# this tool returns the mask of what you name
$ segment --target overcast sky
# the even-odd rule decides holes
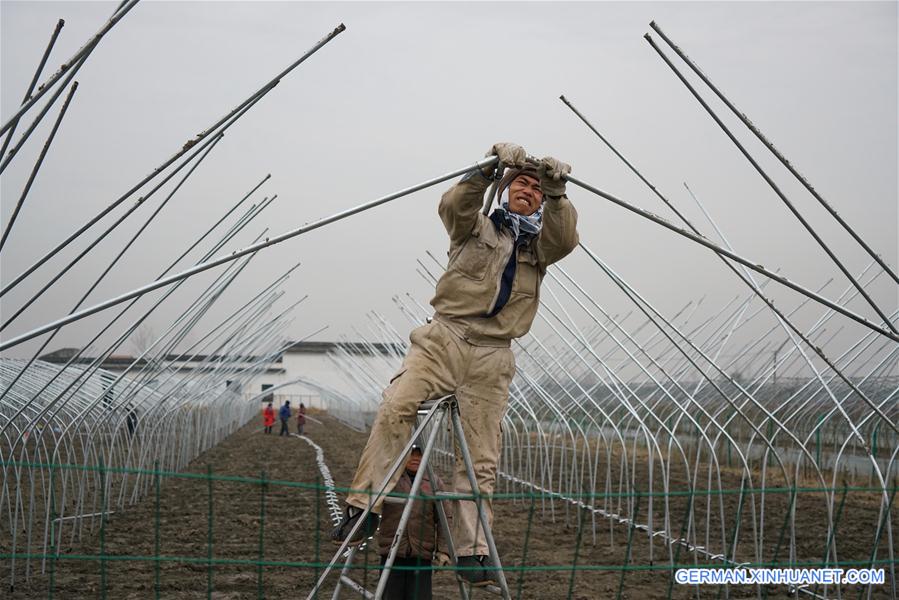
[[[246,246],[266,227],[270,236],[473,163],[496,141],[517,141],[533,155],[553,155],[572,164],[574,176],[667,218],[672,215],[558,98],[564,95],[710,238],[714,233],[682,186],[687,181],[740,253],[814,290],[834,276],[824,295],[836,299],[848,283],[643,38],[654,20],[764,132],[873,248],[895,267],[897,260],[897,2],[707,2],[447,3],[141,2],[104,39],[77,76],[80,86],[0,258],[4,284],[238,104],[342,22],[348,29],[300,66],[237,123],[88,300],[90,305],[146,283],[269,172],[272,176],[254,198],[277,193],[279,198],[227,250]],[[221,319],[297,261],[303,263],[286,285],[283,304],[308,294],[286,336],[298,339],[328,324],[318,339],[331,340],[366,328],[365,312],[377,309],[405,333],[410,328],[390,298],[409,291],[424,304],[432,289],[415,271],[426,250],[444,258],[448,242],[435,210],[440,195],[449,184],[441,184],[262,251],[211,316]],[[586,191],[570,187],[569,195],[579,211],[581,239],[663,312],[670,315],[688,301],[705,297],[703,313],[713,314],[744,289],[711,253]],[[43,80],[100,29],[117,4],[104,2],[1,2],[2,122],[17,108],[58,18],[66,21]],[[163,197],[158,193],[2,334],[16,335],[66,314]],[[865,254],[718,101],[711,103],[854,273],[869,264]],[[58,111],[55,107],[0,179],[4,228]],[[579,249],[562,264],[608,311],[626,313],[629,304]],[[96,227],[0,301],[4,320],[103,230]],[[181,290],[151,317],[152,328],[160,333],[213,276],[206,273]],[[49,348],[79,345],[112,315],[108,312],[66,327]],[[870,289],[886,312],[898,309],[897,289],[882,276]],[[843,326],[841,348],[858,339],[863,330],[840,316],[831,331]],[[772,283],[770,293],[789,310],[802,298]],[[38,346],[27,342],[3,355],[26,356]],[[856,299],[849,307],[874,320],[874,311]],[[816,308],[800,320],[808,325],[823,312]],[[134,201],[128,201],[101,223],[105,226]]]

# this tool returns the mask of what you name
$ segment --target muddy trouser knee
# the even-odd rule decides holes
[[[464,379],[456,394],[464,433],[481,496],[479,501],[491,528],[493,519],[492,496],[495,486],[497,465],[501,451],[501,421],[507,408],[509,388],[515,369],[514,356],[510,348],[472,347]],[[478,504],[474,501],[457,501],[454,506],[453,527],[453,539],[457,556],[488,555],[488,549],[485,536],[478,517]],[[457,443],[453,485],[455,493],[473,494],[461,451]]]
[[[458,397],[463,429],[481,496],[477,501],[457,501],[454,508],[453,523],[453,539],[457,556],[488,555],[488,548],[478,514],[478,501],[486,515],[492,528],[493,516],[492,497],[495,487],[497,465],[501,450],[501,440],[500,423],[508,401],[488,400],[461,393]],[[473,494],[461,451],[457,446],[453,483],[454,491],[466,494]]]
[[[434,323],[414,329],[410,336],[411,346],[401,368],[385,390],[368,440],[363,452],[351,487],[353,491],[347,496],[347,503],[362,509],[373,503],[373,512],[380,514],[382,500],[375,497],[390,468],[410,440],[419,406],[424,401],[452,393],[453,387],[452,378],[453,366],[460,360],[454,348],[448,348],[442,336],[448,334],[435,329]],[[393,474],[384,490],[387,494],[393,489],[402,472],[400,467]]]

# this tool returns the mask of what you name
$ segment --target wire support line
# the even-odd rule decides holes
[[[276,244],[396,199],[427,188],[466,173],[474,169],[492,165],[498,159],[495,155],[471,165],[464,167],[347,210],[335,214],[292,230],[248,247],[200,264],[176,274],[169,276],[54,321],[11,339],[0,343],[0,351],[13,347],[35,337],[91,315],[105,309],[159,288]]]
[[[684,237],[700,244],[720,255],[729,258],[814,300],[819,303],[832,309],[876,332],[895,341],[899,342],[899,335],[876,325],[865,318],[793,282],[787,278],[770,271],[761,265],[725,249],[712,242],[703,236],[680,228],[663,218],[603,191],[572,176],[568,175],[566,180],[576,185],[662,226]]]
[[[781,163],[834,218],[850,235],[895,282],[899,284],[899,277],[864,240],[817,191],[814,187],[752,122],[748,117],[733,104],[690,58],[687,54],[666,35],[654,20],[649,25],[694,72],[744,124]]]

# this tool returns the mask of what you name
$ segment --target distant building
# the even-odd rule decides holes
[[[376,388],[376,383],[385,386],[406,349],[398,344],[350,342],[315,342],[305,341],[293,344],[251,380],[243,385],[240,391],[248,398],[259,397],[260,402],[269,398],[279,405],[289,398],[294,405],[302,402],[311,407],[327,407],[327,389],[351,397],[359,396],[362,387]],[[152,360],[187,376],[202,375],[222,366],[239,369],[251,368],[261,357],[243,357],[237,362],[231,356],[170,354]],[[129,373],[137,373],[147,365],[148,361],[125,355],[110,355],[99,367],[109,372],[119,374],[129,368]],[[60,365],[67,363],[79,352],[77,348],[63,348],[42,356],[40,360]],[[84,365],[94,363],[93,357],[78,357],[73,364]],[[344,374],[348,371],[358,373],[358,381],[353,381]],[[237,385],[229,380],[223,385]],[[271,389],[269,396],[259,396]]]
[[[307,406],[318,407],[326,406],[328,402],[323,388],[354,398],[361,395],[360,386],[375,386],[375,382],[385,387],[406,349],[397,344],[341,342],[299,342],[289,347],[283,354],[279,364],[283,367],[280,372],[267,372],[254,379],[244,392],[248,395],[258,394],[273,388],[273,399],[278,405],[289,398],[294,406],[303,401]],[[347,377],[346,372],[358,374],[358,382]]]

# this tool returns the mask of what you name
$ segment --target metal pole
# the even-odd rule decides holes
[[[54,45],[65,23],[64,19],[59,19],[52,34],[48,44],[31,81],[22,101],[23,104],[28,101],[40,75],[48,59]],[[9,131],[0,147],[0,158],[4,155],[13,135],[19,119],[15,119],[11,126]]]
[[[88,367],[64,389],[59,393],[49,402],[44,410],[46,411],[50,409],[75,385],[81,380],[88,376],[101,365],[104,355],[111,353],[118,344],[123,341],[124,337],[120,337],[116,344],[105,353],[101,353]],[[174,330],[196,304],[201,299],[208,295],[212,294],[212,290],[218,285],[219,280],[225,280],[224,273],[206,289],[200,295],[198,299],[184,314],[174,321],[169,331]],[[110,388],[114,387],[148,351],[160,341],[168,332],[168,331],[161,335],[152,346],[143,352],[135,360],[112,384]],[[84,384],[84,381],[74,389],[73,394],[78,392]],[[35,399],[48,387],[49,383],[34,396]],[[18,438],[12,446],[13,450],[20,440]],[[154,310],[161,302],[161,301],[150,309],[150,311]],[[0,432],[3,433],[8,425],[8,422]],[[21,413],[25,408],[23,407],[16,416]],[[10,385],[7,390],[11,389]]]
[[[162,277],[203,240],[254,192],[260,186],[270,177],[266,176],[255,188],[234,206],[220,219],[201,236],[191,244],[185,252],[171,263],[158,277]],[[172,288],[136,321],[104,352],[100,352],[100,358],[111,353],[166,299],[180,286],[176,285]],[[60,374],[78,359],[85,350],[91,346],[126,312],[139,300],[135,299],[125,307],[66,363],[58,374]],[[208,251],[200,261],[211,256],[222,246],[245,226],[255,215],[249,217],[245,216],[240,218],[237,224],[228,231],[223,238]],[[12,381],[0,394],[0,400],[2,400],[22,375],[38,357],[40,353],[36,352],[25,366],[18,373]],[[48,386],[54,381],[55,376],[44,387]]]
[[[5,157],[0,157],[0,173],[3,173],[8,166],[18,153],[52,107],[65,90],[66,86],[72,81],[77,73],[86,61],[86,57],[82,57],[78,63],[65,78],[59,88],[42,108],[29,126],[21,136],[17,142],[9,151]]]
[[[399,549],[399,545],[413,510],[415,498],[418,494],[426,472],[426,468],[438,434],[441,430],[445,420],[447,407],[441,412],[429,434],[422,453],[421,463],[413,481],[391,544],[390,549],[375,591],[374,600],[382,600],[386,588],[388,579]],[[407,456],[403,457],[408,460]]]
[[[428,402],[432,404],[413,431],[405,447],[391,464],[388,473],[382,481],[377,491],[373,491],[370,504],[362,513],[355,524],[348,533],[346,538],[341,544],[328,566],[323,571],[313,588],[305,600],[312,600],[317,597],[319,590],[336,562],[343,554],[350,545],[350,541],[359,529],[370,512],[372,507],[377,500],[388,493],[387,486],[394,473],[404,465],[408,455],[415,440],[421,435],[437,413],[442,407],[442,403],[447,402],[451,395]]]
[[[776,308],[772,302],[767,297],[760,293],[757,285],[750,278],[739,273],[735,267],[726,261],[724,261],[732,271],[754,290],[763,301],[768,305],[778,318],[780,322],[798,335],[830,368],[834,370],[847,385],[870,407],[877,412],[883,417],[884,416],[867,396],[832,363],[824,353],[822,349],[812,343],[791,321],[787,320],[780,310]],[[656,222],[681,233],[709,247],[715,246],[704,241],[705,239],[688,221],[684,220],[691,229],[695,232],[695,236],[688,233],[673,226],[666,221],[652,214],[622,202],[609,195],[588,187],[584,189],[590,189],[596,193],[631,210]],[[663,196],[644,178],[637,171],[626,159],[625,162],[667,205],[671,206],[667,199]],[[734,258],[739,262],[745,266],[768,275],[765,269],[759,265],[754,265],[742,259]],[[840,313],[848,316],[846,311],[842,309],[836,304],[825,300],[824,304]],[[799,287],[785,279],[777,276],[776,280],[797,290],[802,291]],[[892,339],[896,340],[897,338],[884,330],[874,327],[874,330]],[[571,106],[569,102],[565,101],[578,115],[592,130],[597,131],[586,120],[586,119]],[[618,153],[605,138],[600,135],[599,137],[620,157],[624,160],[623,156]],[[808,296],[821,302],[819,294],[801,292]],[[888,421],[888,423],[895,431],[899,431],[894,425]],[[569,176],[568,179],[577,184],[577,180]],[[891,329],[895,330],[887,318],[887,322]],[[719,252],[719,256],[724,256],[728,254]],[[816,371],[812,365],[813,371],[818,375]],[[854,285],[856,279],[852,278]],[[844,416],[848,419],[848,414]],[[849,421],[851,427],[851,421]]]
[[[888,417],[875,405],[850,382],[848,382],[843,373],[828,361],[828,363],[834,371],[845,381],[850,385],[869,407],[880,415],[895,432],[899,433],[899,428],[894,424],[890,422]],[[727,380],[739,390],[748,399],[754,404],[758,404],[757,400],[746,390],[725,373],[721,371],[715,363],[710,361],[697,347],[696,349],[688,339],[684,338],[685,342],[699,352],[702,357]],[[618,284],[622,287],[624,282],[611,272],[611,270],[590,250],[582,244],[580,244],[590,258],[600,266]],[[837,403],[838,408],[846,419],[854,435],[858,438],[861,445],[870,454],[870,450],[865,439],[855,428],[850,418],[846,415],[841,406]],[[782,430],[787,431],[788,435],[793,439],[804,453],[807,453],[792,433],[784,427],[783,423],[767,411],[765,411],[771,420]],[[741,410],[740,415],[745,418],[747,422],[758,435],[762,439],[766,439],[758,430],[755,424],[743,415]],[[710,384],[719,391],[721,395],[728,403],[734,402],[724,394],[714,382],[708,379]],[[684,335],[675,328],[672,329],[681,337]],[[655,309],[652,309],[657,316],[660,316]],[[641,302],[646,302],[641,297]],[[631,292],[626,292],[629,296]],[[647,307],[651,307],[647,302]]]
[[[226,122],[231,121],[222,131],[235,121],[277,85],[283,77],[341,32],[346,29],[342,23],[300,58],[263,86],[234,109],[214,124],[183,145],[181,149],[155,169],[142,180],[85,224],[77,231],[41,259],[20,276],[12,283],[0,291],[0,297],[6,293],[32,271],[40,266],[65,247],[104,216],[132,195],[145,184],[154,178],[199,142],[217,130]]]
[[[0,239],[0,251],[1,251],[11,230],[20,210],[49,149],[74,94],[78,86],[78,81],[73,83],[61,109],[58,117],[47,139],[33,168],[23,191],[15,207],[8,223]]]
[[[569,175],[568,180],[622,206],[692,239],[718,252],[717,247],[710,243],[706,239],[690,221],[686,219],[658,189],[647,179],[575,108],[573,104],[562,95],[560,99],[597,135],[616,156],[620,158],[639,179],[692,230],[696,237],[691,236],[686,232],[675,227],[666,221],[647,211],[642,210],[602,192],[584,185]],[[729,255],[719,252],[734,259],[742,264],[776,280],[780,283],[787,286],[852,318],[858,320],[857,315],[851,317],[848,311],[844,311],[817,294],[810,295],[801,287],[778,275],[772,276],[759,264],[750,263],[739,257]],[[763,301],[777,313],[780,313],[769,300],[760,293],[752,283],[743,276],[731,265],[725,261],[731,270],[756,292]],[[879,314],[885,321],[893,334],[897,333],[890,321],[875,307]],[[881,332],[885,335],[899,341],[899,337],[892,336],[883,331]],[[855,284],[857,283],[853,277],[849,275],[850,280]]]
[[[68,269],[88,252],[108,234],[110,229],[117,226],[163,185],[171,179],[205,148],[223,135],[225,131],[253,106],[259,98],[257,98],[222,127],[217,136],[205,141],[186,159],[170,173],[164,177],[162,181],[154,186],[146,195],[139,198],[132,207],[116,220],[113,225],[78,256],[67,268]],[[156,175],[155,171],[153,176],[147,178],[113,203],[92,219],[19,275],[10,283],[0,290],[0,298],[11,290],[32,273],[103,217],[145,183],[149,181]],[[185,152],[189,146],[185,145]]]
[[[826,201],[807,180],[777,149],[755,125],[740,111],[730,101],[709,79],[687,55],[675,44],[671,40],[653,20],[649,25],[725,104],[775,156],[802,184],[809,192],[843,227],[881,267],[895,282],[899,284],[899,276],[888,266],[842,218]]]
[[[180,286],[176,285],[169,290],[122,334],[118,339],[96,358],[93,364],[83,371],[80,377],[75,379],[69,387],[77,383],[80,378],[91,373],[94,369],[98,368],[106,356],[111,353],[160,305]],[[75,360],[122,316],[137,300],[135,299],[130,305],[126,307],[95,336],[91,341],[66,363],[57,375],[62,374]],[[247,198],[249,194],[226,213],[225,217],[221,219],[195,242],[191,246],[188,250],[166,268],[160,276],[164,275],[171,268],[214,229]],[[206,257],[210,256],[229,239],[239,231],[249,221],[245,221],[237,230],[231,229],[212,249],[207,252]],[[36,353],[29,362],[19,372],[14,379],[3,391],[0,395],[0,400],[4,397],[37,357],[40,353]],[[53,377],[38,393],[33,396],[32,402],[57,378]],[[50,405],[67,392],[69,388],[65,388],[50,404]],[[13,417],[0,431],[1,434],[13,420]],[[249,193],[251,193],[269,178],[267,177]],[[174,327],[187,313],[175,321]],[[17,415],[26,409],[27,405],[22,407]],[[215,286],[214,282],[206,291],[210,290]],[[294,269],[290,269],[282,278],[286,276]],[[207,293],[203,292],[201,298]]]
[[[899,332],[892,324],[890,320],[856,280],[839,259],[767,174],[710,107],[656,44],[648,33],[644,37],[702,106],[758,173],[793,214],[844,275],[856,288],[892,332],[898,336]],[[899,336],[894,339],[899,340]]]
[[[119,21],[137,4],[138,0],[130,0],[127,5],[119,8],[101,29],[51,76],[38,89],[38,93],[26,100],[19,109],[0,129],[0,136],[14,126],[15,122],[41,98],[75,63],[87,57],[107,32]]]
[[[77,303],[72,312],[80,306],[100,283],[114,266],[166,205],[222,138],[223,134],[219,134],[205,146],[201,146],[182,166],[185,166],[198,155],[201,155],[166,197],[114,258]],[[1,332],[19,316],[83,257],[138,208],[154,193],[181,169],[174,171],[157,186],[145,197],[135,204],[109,227],[62,270],[58,273],[30,299],[21,306],[13,315],[0,325]]]
[[[219,278],[223,280],[221,284],[214,283],[204,294],[208,292],[212,292],[212,298],[209,302],[213,302],[221,295],[221,291],[232,283],[237,276],[251,258],[248,258],[244,265],[240,266],[235,273],[227,278]],[[117,395],[121,404],[126,404],[132,402],[132,398],[139,390],[142,387],[137,378],[133,378],[129,383],[124,390],[120,390]],[[102,399],[104,394],[102,393],[97,396],[91,398],[91,405],[81,413],[66,426],[65,431],[75,426],[87,415],[88,411],[98,406]],[[125,376],[129,372],[131,367],[129,369],[120,374],[110,385],[110,389],[114,388]],[[151,369],[155,364],[159,364],[162,362],[150,359],[144,369]],[[186,324],[187,329],[192,327],[196,322],[195,320]],[[134,361],[135,363],[148,353],[149,349]],[[174,323],[171,329],[174,329],[182,319],[180,319]],[[204,311],[209,307],[208,306],[199,310]],[[159,342],[165,334],[156,341]],[[128,389],[133,387],[133,392]],[[88,439],[94,439],[90,435]],[[212,289],[218,287],[217,291]],[[225,320],[226,323],[231,317]],[[98,421],[91,429],[95,427]],[[197,306],[196,302],[193,306]]]
[[[62,65],[54,77],[58,77],[51,84],[49,80],[38,88],[39,94],[33,99],[32,104],[44,93],[54,86],[59,77],[65,76],[58,89],[44,106],[32,122],[29,127],[6,157],[0,151],[0,156],[3,160],[0,164],[0,173],[2,173],[24,144],[49,110],[60,96],[63,90],[83,66],[92,52],[96,49],[100,38],[96,38],[94,42],[82,47],[83,53],[79,51],[77,59],[73,57],[70,61]],[[21,115],[18,115],[11,120],[12,125],[3,147],[4,152]],[[114,12],[115,16],[130,0],[124,0]],[[22,103],[29,102],[29,96]],[[36,72],[35,79],[39,76]]]
[[[496,577],[504,600],[511,600],[507,584],[486,512],[481,507],[479,486],[467,444],[457,402],[454,400],[450,408],[454,434],[457,436],[459,449],[462,455],[468,479],[476,498],[478,506],[478,514],[488,548],[495,570]]]
[[[814,344],[791,322],[778,310],[776,313],[779,319],[790,328],[786,330],[789,335],[790,329],[797,334],[840,378],[846,384],[872,409],[880,416],[886,420],[889,426],[899,434],[899,429],[893,424],[889,420],[869,398],[860,390],[858,386],[842,373],[833,362],[824,355],[823,350],[818,346]],[[802,351],[797,342],[792,340],[802,355],[805,360],[834,401],[837,402],[836,398],[823,381],[818,372]],[[693,196],[702,211],[726,244],[730,245],[714,221],[704,208],[697,198]],[[752,282],[752,286],[755,288],[756,284],[747,272],[747,280]],[[845,417],[852,427],[851,421],[847,415],[843,413],[844,419]]]
[[[786,286],[822,304],[895,341],[899,341],[899,335],[881,328],[866,319],[795,283],[784,277],[770,271],[761,265],[727,250],[713,243],[703,236],[687,231],[648,211],[639,208],[610,194],[568,175],[566,180],[576,185],[660,225],[708,248],[720,255],[729,258]]]
[[[148,292],[238,258],[345,218],[460,175],[476,168],[491,164],[497,160],[496,155],[480,161],[472,166],[465,167],[435,178],[319,220],[225,256],[203,263],[174,275],[159,280],[45,325],[10,340],[0,343],[0,351],[7,349],[47,332]]]

